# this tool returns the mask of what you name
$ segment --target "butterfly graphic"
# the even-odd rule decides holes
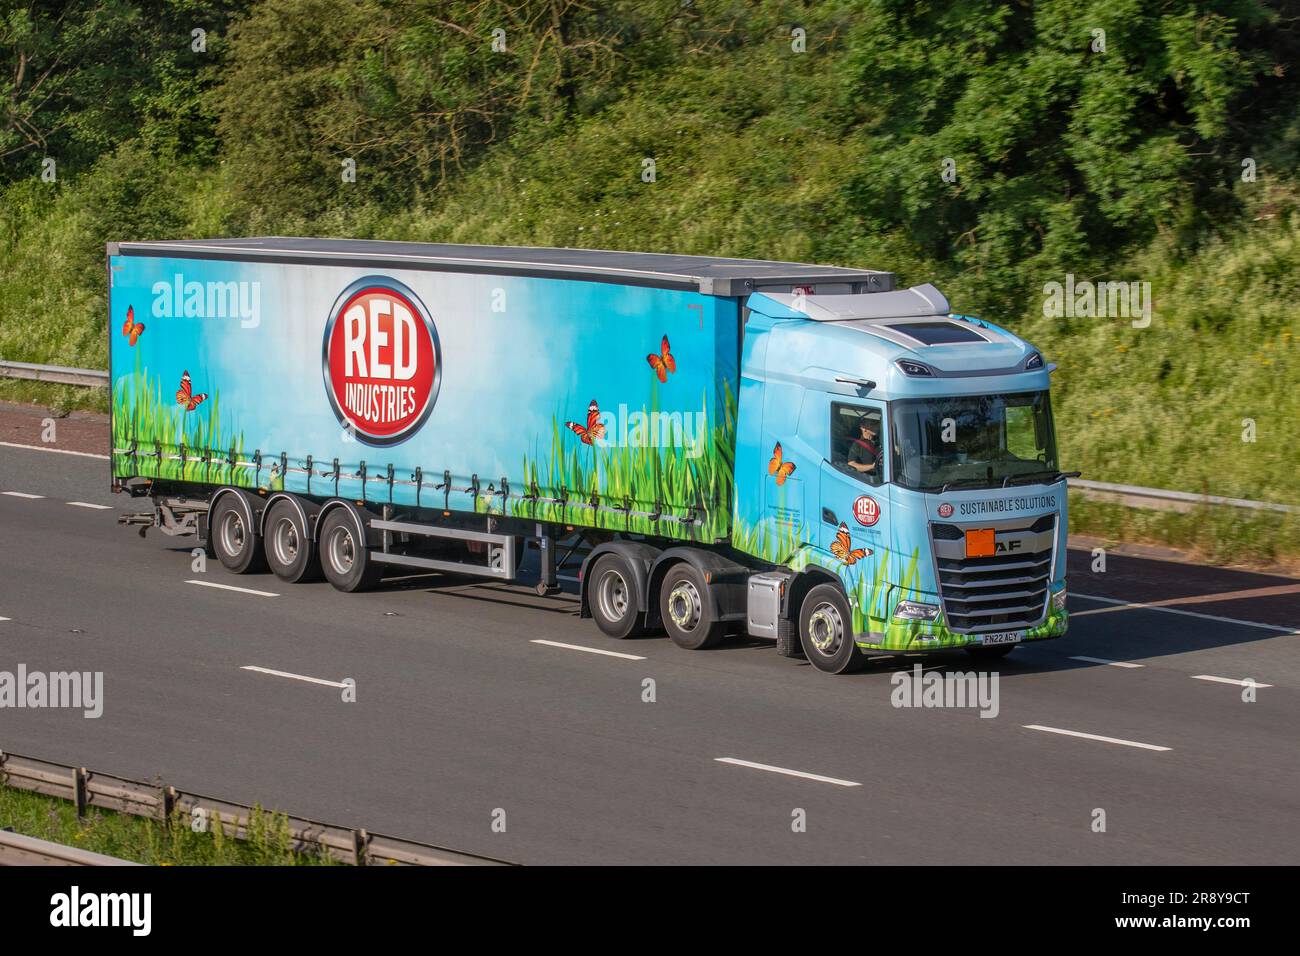
[[[784,462],[782,447],[778,441],[774,448],[773,456],[769,462],[768,469],[769,474],[776,476],[776,485],[783,485],[788,477],[797,469],[793,462]]]
[[[605,437],[605,426],[600,421],[600,412],[597,402],[593,398],[588,407],[585,427],[573,421],[566,421],[565,426],[575,433],[584,444],[592,445],[595,439],[599,439]]]
[[[190,374],[185,370],[182,376],[179,389],[176,393],[177,404],[185,406],[186,411],[192,411],[209,396],[205,393],[193,394]]]
[[[670,350],[670,344],[666,334],[662,337],[660,353],[657,355],[653,353],[647,355],[647,361],[650,366],[657,374],[660,383],[666,383],[668,374],[676,371],[676,361]]]
[[[145,326],[141,323],[134,322],[134,313],[133,306],[128,306],[125,322],[122,329],[123,334],[128,337],[130,346],[134,346],[137,342],[140,336],[145,330]]]
[[[851,565],[863,558],[873,553],[869,548],[851,548],[851,538],[847,524],[840,523],[836,537],[830,544],[831,553],[847,565]]]

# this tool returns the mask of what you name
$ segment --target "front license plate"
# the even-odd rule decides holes
[[[1021,642],[1024,637],[1025,631],[1008,631],[1006,632],[993,632],[982,635],[981,642],[984,646],[1008,644]]]

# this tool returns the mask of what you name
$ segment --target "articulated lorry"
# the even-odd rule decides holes
[[[828,674],[853,670],[871,653],[961,649],[996,657],[1021,643],[1065,634],[1066,484],[1057,459],[1049,394],[1050,366],[1033,346],[990,322],[955,313],[931,284],[900,290],[888,272],[779,262],[607,251],[285,238],[110,243],[108,250],[113,489],[151,501],[152,509],[124,520],[196,540],[233,573],[269,570],[288,583],[324,578],[343,592],[373,587],[385,573],[455,572],[514,581],[526,549],[537,549],[539,594],[556,591],[559,574],[578,547],[580,612],[614,639],[663,629],[682,648],[708,648],[732,631],[773,639],[780,655],[805,658]]]

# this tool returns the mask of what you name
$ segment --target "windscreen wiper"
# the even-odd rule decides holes
[[[961,478],[950,480],[944,483],[939,491],[940,494],[944,493],[951,488],[966,487],[966,486],[977,487],[990,487],[988,480],[983,478]]]
[[[1041,482],[1049,484],[1053,484],[1061,480],[1081,476],[1081,472],[1077,471],[1069,472],[1063,472],[1053,469],[1007,476],[1003,481],[1002,486],[1007,488],[1013,484]]]

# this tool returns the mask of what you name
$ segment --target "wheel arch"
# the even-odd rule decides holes
[[[648,592],[648,580],[651,569],[660,554],[660,549],[644,542],[623,540],[600,543],[586,556],[580,570],[580,600],[579,617],[586,618],[591,616],[589,600],[590,572],[600,557],[611,553],[620,555],[627,561],[633,572],[632,585],[635,593],[637,610],[643,612],[647,610]]]
[[[812,565],[796,575],[788,590],[783,617],[797,628],[800,610],[804,599],[813,588],[821,584],[834,584],[839,588],[847,603],[852,607],[848,594],[841,579],[829,570],[820,566]]]
[[[289,502],[295,509],[312,539],[316,538],[315,526],[322,512],[321,508],[311,501],[289,492],[280,491],[266,498],[259,526],[261,535],[265,536],[267,516],[277,502],[283,500]]]
[[[367,547],[375,545],[375,534],[369,527],[368,520],[372,515],[348,499],[332,498],[323,503],[316,514],[316,519],[311,528],[312,538],[319,545],[319,531],[328,516],[335,511],[341,509],[348,514],[361,542]]]
[[[256,530],[257,535],[261,537],[265,505],[263,499],[235,486],[222,486],[215,491],[208,500],[208,511],[204,521],[205,533],[201,543],[206,544],[213,532],[211,526],[211,517],[219,504],[229,499],[235,501],[247,528]]]
[[[658,556],[650,572],[647,595],[657,595],[664,579],[673,566],[682,563],[690,563],[704,577],[715,620],[727,621],[744,619],[746,612],[746,583],[751,570],[716,552],[684,546],[668,548]],[[647,609],[647,624],[660,625],[659,602],[655,599]]]

